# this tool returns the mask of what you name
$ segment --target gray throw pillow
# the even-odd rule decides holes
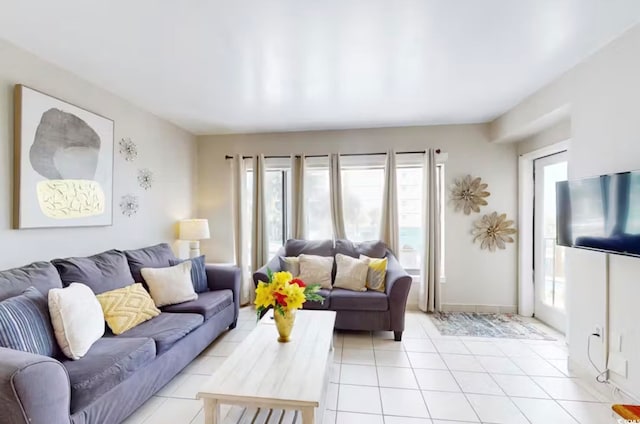
[[[49,315],[47,298],[34,287],[29,287],[22,294],[0,302],[0,346],[16,350],[52,357],[58,353],[58,348]]]

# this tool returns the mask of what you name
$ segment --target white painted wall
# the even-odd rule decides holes
[[[570,104],[572,141],[569,158],[570,179],[630,170],[640,169],[640,26],[636,26],[621,37],[551,84],[529,98],[492,124],[493,139],[501,139],[504,135],[518,133],[518,127],[535,120],[563,104]],[[637,302],[640,297],[640,259],[611,255],[608,275],[606,269],[605,254],[571,249],[567,257],[569,325],[569,344],[571,360],[585,368],[589,367],[586,354],[587,338],[595,326],[604,326],[606,319],[605,287],[608,276],[610,287],[610,342],[618,335],[622,334],[622,354],[629,361],[628,378],[612,375],[614,381],[633,394],[640,397],[640,332],[638,328],[640,313]],[[602,368],[603,346],[596,346],[593,350],[594,357]]]
[[[454,178],[469,173],[483,178],[489,185],[490,194],[488,212],[495,210],[505,212],[515,220],[517,211],[517,160],[515,144],[498,145],[489,143],[486,125],[463,125],[455,126],[417,127],[240,135],[198,137],[198,164],[199,174],[198,195],[199,215],[210,219],[212,238],[201,246],[210,259],[225,262],[233,260],[233,243],[229,161],[225,161],[225,155],[234,153],[287,155],[300,153],[311,154],[363,152],[383,152],[393,147],[398,151],[419,150],[431,147],[440,148],[449,155],[445,167],[447,187]],[[446,206],[446,282],[443,286],[445,305],[476,310],[474,305],[492,305],[495,311],[499,305],[513,311],[516,304],[516,245],[510,245],[507,250],[494,253],[480,250],[478,245],[472,245],[471,224],[478,216],[466,216]],[[409,303],[417,304],[414,292]]]
[[[18,266],[34,261],[74,255],[86,255],[112,248],[135,248],[164,241],[173,243],[180,254],[184,244],[175,243],[175,220],[191,216],[194,210],[195,162],[196,145],[194,136],[73,75],[1,40],[0,42],[0,269]],[[113,119],[115,123],[114,208],[114,226],[56,229],[12,230],[13,134],[13,85],[21,83]],[[140,210],[133,218],[126,218],[120,212],[118,204],[121,196],[127,193],[139,194]],[[126,162],[118,153],[117,143],[123,137],[130,137],[138,144],[139,156],[135,162]],[[154,187],[146,192],[137,185],[137,170],[143,166],[154,171]]]

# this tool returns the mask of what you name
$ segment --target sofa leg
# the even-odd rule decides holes
[[[229,330],[232,330],[236,328],[237,324],[237,318],[236,321],[235,319],[229,327]]]
[[[394,340],[399,342],[400,340],[401,342],[402,338],[403,331],[394,331]]]

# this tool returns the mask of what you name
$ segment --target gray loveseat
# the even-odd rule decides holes
[[[374,331],[393,331],[395,340],[400,342],[404,329],[406,304],[412,280],[411,276],[404,270],[397,259],[384,243],[377,241],[357,243],[339,239],[334,242],[330,240],[311,241],[290,239],[268,263],[253,274],[253,282],[257,285],[259,281],[268,281],[267,268],[275,272],[281,270],[281,256],[297,256],[304,254],[323,256],[334,256],[339,253],[353,257],[358,257],[362,254],[374,258],[386,257],[388,261],[385,285],[385,292],[372,291],[358,292],[339,288],[323,289],[318,292],[325,297],[324,303],[312,302],[305,302],[304,309],[332,310],[337,312],[335,329]],[[334,263],[333,277],[335,278],[335,261]]]
[[[83,358],[75,361],[62,357],[47,357],[0,347],[0,423],[61,424],[115,424],[122,421],[165,385],[226,329],[235,327],[239,310],[240,272],[236,267],[206,266],[208,291],[200,293],[197,300],[163,308],[161,314],[118,336],[111,335],[108,326],[104,337],[97,341]],[[0,272],[0,301],[20,294],[28,287],[34,287],[47,296],[49,289],[62,287],[74,282],[81,282],[87,285],[97,294],[141,281],[140,269],[144,267],[167,267],[174,256],[167,243],[147,248],[129,251],[112,250],[91,257],[63,259],[36,263],[19,268]]]

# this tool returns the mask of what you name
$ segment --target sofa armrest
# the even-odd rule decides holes
[[[242,273],[239,267],[224,265],[218,265],[206,264],[205,268],[208,286],[211,291],[226,289],[232,290],[235,308],[234,321],[238,318],[239,312],[241,292],[241,287]]]
[[[0,423],[51,424],[70,424],[70,401],[71,397],[70,384],[67,372],[61,363],[52,358],[0,347]]]
[[[388,261],[387,266],[386,285],[385,290],[389,300],[390,317],[391,325],[391,330],[396,331],[403,331],[404,327],[405,313],[409,291],[412,283],[412,278],[403,268],[396,257],[389,252],[387,256]]]
[[[280,256],[284,256],[284,247],[281,247],[273,258],[271,258],[267,264],[257,270],[253,274],[253,281],[255,286],[257,287],[259,281],[268,282],[267,268],[273,272],[277,272],[281,271],[280,264]]]

